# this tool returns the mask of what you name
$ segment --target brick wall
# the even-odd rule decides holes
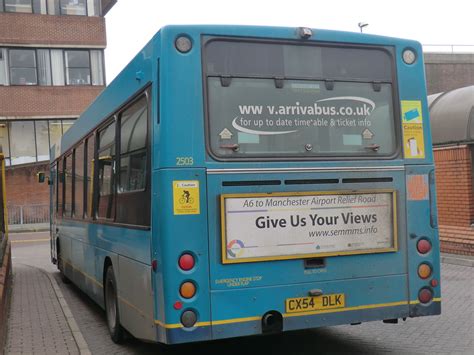
[[[92,102],[103,89],[103,86],[10,86],[0,86],[0,101],[1,105],[0,116],[5,117],[70,116],[72,115],[77,116]]]
[[[459,254],[474,255],[474,228],[470,226],[474,221],[474,196],[473,192],[471,150],[469,145],[458,146],[442,148],[435,148],[434,152],[436,171],[436,181],[438,212],[439,229],[442,251]]]
[[[11,167],[6,169],[7,204],[8,205],[32,205],[49,204],[49,187],[47,183],[38,183],[36,179],[36,174],[42,171],[48,174],[49,168],[49,163],[44,164]]]
[[[105,20],[101,17],[75,16],[60,16],[14,13],[0,13],[0,44],[5,45],[11,44],[18,45],[29,45],[62,46],[84,46],[91,47],[96,46],[105,47],[106,43]]]

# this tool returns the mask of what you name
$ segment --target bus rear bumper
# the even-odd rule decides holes
[[[212,321],[200,320],[199,326],[190,329],[178,328],[166,328],[166,343],[171,344],[211,340],[254,335],[265,333],[262,318],[268,311],[274,311],[277,315],[281,315],[281,331],[290,331],[337,325],[374,321],[401,319],[405,318],[440,314],[441,307],[439,297],[428,304],[422,304],[415,300],[407,299],[407,275],[389,275],[381,277],[365,278],[280,286],[217,290],[211,291],[211,303],[214,317]],[[300,312],[291,312],[285,306],[285,301],[293,297],[307,296],[307,289],[321,288],[323,284],[327,294],[336,293],[341,293],[345,295],[345,303],[343,307],[330,309]]]
[[[376,321],[387,319],[400,319],[408,317],[412,317],[434,315],[440,314],[441,306],[439,301],[434,301],[429,306],[414,305],[405,305],[391,306],[367,310],[357,310],[342,312],[337,312],[330,314],[308,315],[289,317],[284,317],[283,322],[283,331],[290,331],[308,329],[326,326],[340,325],[363,322]],[[246,321],[241,321],[237,319],[224,324],[202,326],[189,330],[183,328],[169,329],[166,330],[166,338],[168,344],[174,344],[239,337],[262,334],[262,319]],[[416,309],[418,313],[411,313]]]

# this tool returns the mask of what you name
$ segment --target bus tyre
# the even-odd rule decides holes
[[[59,252],[58,253],[57,257],[58,259],[57,264],[60,272],[61,280],[63,283],[68,284],[70,283],[70,281],[66,275],[65,276],[64,267],[64,263],[62,258]]]
[[[105,289],[105,307],[108,327],[111,338],[115,343],[121,343],[124,338],[124,333],[123,329],[120,324],[119,310],[118,306],[117,289],[117,285],[114,274],[113,267],[109,266],[106,273],[104,289]]]

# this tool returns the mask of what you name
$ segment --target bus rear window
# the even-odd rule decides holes
[[[366,49],[347,47],[327,47],[280,44],[231,42],[216,40],[208,43],[205,48],[205,65],[208,103],[207,107],[209,140],[211,152],[218,158],[278,158],[332,156],[346,157],[355,156],[375,156],[385,157],[393,155],[396,150],[392,74],[390,53],[383,49]]]

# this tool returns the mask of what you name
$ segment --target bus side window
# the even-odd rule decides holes
[[[116,124],[113,122],[99,132],[98,157],[98,193],[97,217],[103,219],[114,219],[115,215],[114,201],[115,191],[115,140],[115,130]]]
[[[150,226],[150,189],[147,185],[148,173],[148,160],[149,156],[148,151],[148,113],[147,96],[142,96],[130,106],[123,111],[120,116],[120,152],[117,195],[117,222],[121,223],[146,226]]]
[[[64,206],[63,215],[67,217],[71,217],[72,212],[73,184],[73,155],[71,152],[65,159],[64,181],[63,185],[64,191]]]
[[[94,135],[88,137],[86,141],[86,165],[87,163],[86,170],[87,168],[85,180],[86,178],[85,197],[86,214],[89,218],[93,217],[92,206],[93,199],[94,163],[95,159],[94,158]]]
[[[74,181],[74,196],[75,194],[74,203],[74,217],[77,218],[82,219],[84,215],[84,141],[75,149],[75,158]]]
[[[57,183],[57,216],[60,217],[62,216],[63,208],[63,201],[64,179],[64,160],[60,159],[58,164]]]

